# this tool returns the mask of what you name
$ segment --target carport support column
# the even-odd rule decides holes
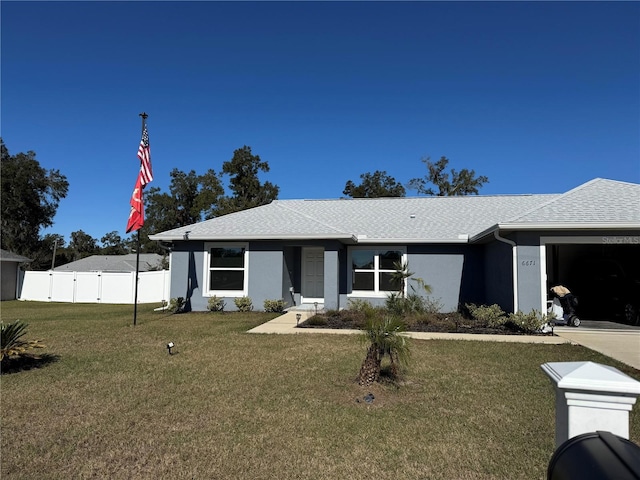
[[[518,294],[519,296],[518,283],[518,274],[517,251],[517,246],[516,242],[506,238],[500,236],[497,229],[494,233],[494,238],[497,240],[507,244],[512,247],[512,277],[513,299],[513,313],[517,313],[519,309]]]
[[[324,306],[325,310],[338,309],[339,305],[339,258],[338,251],[325,249],[324,254]]]
[[[541,365],[542,370],[548,375],[554,384],[556,395],[556,421],[555,440],[557,448],[569,439],[582,434],[598,431],[607,431],[624,438],[629,439],[629,414],[640,393],[640,382],[626,375],[615,368],[591,362],[554,362]]]

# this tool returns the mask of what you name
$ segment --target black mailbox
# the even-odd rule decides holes
[[[598,431],[590,433],[581,434],[566,441],[556,450],[550,461],[547,472],[548,480],[640,480],[640,447],[633,442],[605,431]]]

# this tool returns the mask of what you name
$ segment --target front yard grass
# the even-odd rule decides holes
[[[133,306],[18,302],[1,302],[2,321],[9,322],[19,319],[29,324],[26,339],[42,339],[47,348],[33,353],[45,356],[42,366],[12,373],[4,370],[1,379],[1,447],[0,474],[3,479],[61,478],[282,479],[363,479],[367,478],[438,479],[545,479],[547,464],[554,451],[554,390],[539,366],[545,362],[589,360],[613,366],[640,380],[640,372],[583,347],[462,341],[412,341],[409,370],[401,385],[382,384],[367,388],[358,387],[355,379],[367,349],[351,335],[249,335],[245,331],[275,316],[263,313],[227,314],[198,313],[174,315],[156,312],[150,304],[138,307],[137,327],[132,326]],[[631,414],[631,440],[640,444],[640,416],[637,404]],[[165,345],[172,340],[175,354],[169,355]],[[363,399],[369,392],[375,396],[372,404]]]

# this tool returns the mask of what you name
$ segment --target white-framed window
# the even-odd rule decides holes
[[[239,297],[247,295],[248,275],[248,246],[244,243],[205,243],[205,275],[206,287],[204,290],[205,295],[210,296],[216,295],[216,296]]]
[[[397,262],[403,263],[405,261],[406,252],[404,248],[396,247],[386,247],[382,248],[372,247],[353,247],[350,251],[350,255],[352,279],[352,295],[357,296],[385,296],[389,293],[394,292],[398,292],[400,285],[398,281],[394,281],[393,275],[396,271],[394,264]]]

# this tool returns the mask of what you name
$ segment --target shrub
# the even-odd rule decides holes
[[[365,300],[349,300],[349,306],[348,311],[355,313],[347,316],[356,318],[358,324],[363,324],[363,320],[368,320],[377,316],[381,313],[381,309],[372,305],[371,303]]]
[[[390,293],[387,298],[385,304],[386,308],[392,315],[399,316],[404,316],[408,311],[408,304],[407,300],[401,294],[395,293]]]
[[[185,299],[182,297],[179,297],[175,298],[171,298],[168,307],[168,311],[172,313],[181,313],[184,311],[185,303]]]
[[[444,306],[441,300],[430,297],[422,298],[421,296],[423,304],[424,312],[433,314],[441,312]]]
[[[238,297],[234,299],[234,302],[239,312],[248,312],[253,310],[252,300],[248,296],[244,296],[242,297]]]
[[[271,313],[282,313],[285,307],[285,303],[283,299],[277,300],[264,300],[264,311]]]
[[[509,319],[501,308],[496,304],[489,306],[484,305],[478,306],[474,304],[465,304],[466,307],[473,318],[484,325],[491,327],[498,327],[504,325]]]
[[[306,320],[305,322],[307,325],[314,326],[323,326],[327,324],[328,322],[326,318],[326,317],[319,315],[314,315]]]
[[[372,309],[366,312],[354,311],[344,311],[341,317],[344,323],[350,322],[354,328],[363,328],[367,321],[377,316],[379,310],[372,307]]]
[[[221,298],[216,297],[218,296],[213,296],[208,299],[208,310],[212,312],[222,312],[224,309],[226,305],[225,301]]]
[[[512,324],[517,329],[525,333],[537,333],[541,331],[543,325],[548,322],[548,318],[547,314],[542,314],[533,308],[530,313],[524,313],[520,311],[514,313],[510,313],[508,317],[508,322]]]
[[[321,316],[332,323],[332,325],[337,324],[347,324],[356,328],[364,326],[369,315],[375,315],[376,309],[371,305],[367,310],[368,313],[361,311],[349,309],[341,310],[328,310]]]
[[[415,324],[420,325],[429,325],[435,323],[438,319],[434,314],[428,313],[420,313],[418,314],[414,314],[409,316],[405,318],[406,323],[409,325]]]
[[[35,348],[44,348],[44,346],[39,340],[25,341],[20,339],[26,334],[28,324],[25,324],[19,320],[16,320],[15,322],[7,324],[0,322],[0,361],[5,359],[5,357],[18,356],[25,354],[29,350]]]
[[[439,300],[428,297],[424,297],[414,293],[412,293],[404,297],[400,294],[392,293],[387,297],[386,304],[387,310],[392,314],[398,316],[404,316],[413,313],[437,313],[443,308],[443,304]]]
[[[369,301],[362,299],[348,299],[348,309],[354,311],[363,312],[375,308]]]

